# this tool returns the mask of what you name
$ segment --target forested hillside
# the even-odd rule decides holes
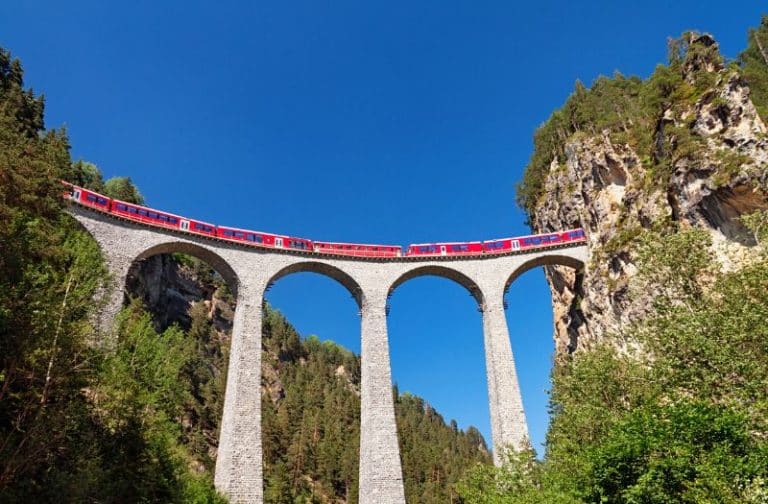
[[[460,484],[460,492],[467,502],[500,503],[766,503],[768,498],[768,329],[768,137],[765,122],[768,74],[768,17],[747,35],[747,49],[734,62],[724,59],[713,36],[691,32],[669,42],[669,64],[658,66],[648,79],[618,75],[597,78],[590,89],[579,83],[567,101],[534,135],[535,148],[517,196],[535,231],[581,226],[587,231],[591,259],[579,275],[562,266],[546,268],[554,300],[558,350],[552,375],[551,418],[544,460],[538,463],[530,453],[512,455],[504,468],[479,467]]]
[[[71,162],[66,132],[44,129],[44,100],[24,88],[22,65],[0,49],[0,502],[220,502],[211,481],[223,401],[234,299],[217,274],[202,262],[186,256],[156,256],[136,265],[129,278],[128,291],[134,297],[120,315],[116,329],[116,346],[106,351],[94,343],[98,335],[90,320],[99,306],[94,300],[108,277],[95,241],[64,211],[61,178],[140,204],[144,198],[127,177],[103,181],[97,166],[81,161]],[[330,342],[301,338],[279,312],[264,306],[263,430],[267,502],[357,502],[360,357]],[[453,486],[467,466],[490,460],[483,437],[473,427],[464,432],[447,423],[422,399],[407,394],[397,395],[396,406],[408,502],[459,502]]]

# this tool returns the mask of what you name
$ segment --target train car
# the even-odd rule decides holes
[[[586,237],[582,229],[575,229],[562,232],[527,236],[519,238],[522,249],[532,248],[552,246],[561,244],[585,241]]]
[[[239,241],[248,244],[257,246],[274,247],[275,245],[276,235],[273,234],[241,229],[222,226],[217,226],[217,237],[227,240]]]
[[[401,246],[385,245],[359,244],[330,242],[322,242],[314,241],[314,251],[319,253],[360,257],[399,257],[403,254]]]
[[[133,221],[160,227],[174,229],[190,233],[214,237],[216,236],[216,226],[213,224],[160,211],[147,207],[119,200],[112,200],[110,213]]]
[[[483,247],[482,242],[458,242],[444,243],[422,244],[410,244],[407,250],[405,256],[455,256],[478,255],[483,253]]]
[[[113,199],[111,206],[111,213],[127,219],[135,221],[172,229],[181,229],[181,223],[188,220],[183,217],[168,213],[159,211],[124,201]]]
[[[507,253],[507,252],[520,250],[521,246],[519,238],[505,238],[493,240],[483,242],[483,254],[492,254]]]
[[[279,248],[297,250],[312,252],[313,250],[313,242],[307,239],[287,236],[279,235],[275,235],[274,247]]]
[[[87,189],[65,182],[63,183],[67,189],[65,193],[65,197],[82,205],[106,212],[110,212],[110,204],[112,200],[108,197]]]

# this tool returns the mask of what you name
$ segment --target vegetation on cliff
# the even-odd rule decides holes
[[[692,133],[695,114],[687,113],[697,104],[708,103],[717,109],[720,99],[714,89],[720,78],[731,75],[746,80],[752,91],[751,99],[764,118],[768,116],[768,15],[758,28],[750,31],[747,49],[734,61],[727,63],[718,51],[717,45],[710,36],[689,32],[669,42],[668,65],[658,65],[652,75],[646,79],[625,76],[617,72],[612,78],[599,76],[589,89],[577,81],[573,92],[562,107],[534,132],[534,150],[517,189],[517,202],[531,217],[545,193],[544,184],[554,162],[565,163],[567,143],[579,137],[608,134],[615,144],[626,144],[638,154],[648,173],[646,182],[649,188],[653,186],[664,187],[671,175],[671,170],[680,159],[694,158],[706,148],[706,139]],[[738,165],[741,160],[724,152],[721,161],[724,169]],[[672,121],[679,116],[683,121]]]

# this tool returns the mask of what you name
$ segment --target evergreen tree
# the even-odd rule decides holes
[[[129,177],[113,177],[106,181],[103,186],[104,194],[109,197],[136,204],[143,205],[145,200]]]

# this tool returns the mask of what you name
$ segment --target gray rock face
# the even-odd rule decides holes
[[[741,77],[731,69],[711,64],[706,69],[716,75],[716,85],[689,109],[681,112],[666,110],[656,133],[661,135],[666,126],[685,126],[701,147],[694,155],[673,161],[671,177],[666,185],[648,179],[653,176],[639,154],[628,145],[613,143],[607,132],[593,137],[576,136],[565,145],[565,163],[553,162],[545,184],[546,195],[531,217],[532,227],[538,232],[583,226],[589,238],[589,265],[582,276],[558,266],[547,267],[546,272],[553,298],[556,349],[561,354],[589,347],[609,333],[618,333],[624,325],[643,316],[651,304],[648,296],[630,296],[628,285],[636,271],[631,250],[624,245],[639,230],[667,219],[710,230],[715,254],[724,269],[736,267],[749,256],[755,238],[736,218],[767,207],[768,173],[768,138],[766,127],[749,98],[749,89]]]

